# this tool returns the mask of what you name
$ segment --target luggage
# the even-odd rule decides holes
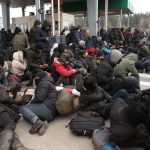
[[[105,125],[104,120],[103,118],[99,117],[92,117],[76,116],[76,117],[72,119],[68,126],[69,126],[72,132],[76,135],[92,136],[94,130],[96,129],[100,129],[101,127]]]
[[[92,142],[95,148],[95,150],[101,150],[105,144],[109,143],[110,131],[110,129],[105,127],[101,127],[101,128],[94,131],[93,134],[92,138]]]
[[[58,97],[56,102],[56,106],[57,110],[58,111],[60,115],[67,115],[71,113],[72,112],[73,98],[75,97],[68,92],[64,90],[62,90],[58,92]]]

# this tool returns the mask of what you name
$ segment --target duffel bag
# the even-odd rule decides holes
[[[75,97],[68,92],[64,90],[62,90],[58,92],[58,97],[56,102],[56,106],[57,110],[58,111],[60,115],[67,115],[71,113],[72,112],[73,98]]]
[[[93,132],[95,129],[99,129],[103,126],[105,125],[104,119],[101,117],[89,117],[79,116],[75,116],[77,117],[73,118],[69,124],[69,126],[72,132],[76,135],[92,136]]]

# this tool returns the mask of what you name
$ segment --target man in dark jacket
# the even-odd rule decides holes
[[[31,104],[23,106],[20,109],[21,114],[25,117],[24,118],[28,120],[32,125],[32,127],[29,132],[32,134],[36,133],[37,132],[40,134],[38,135],[43,135],[45,132],[48,126],[48,123],[46,122],[49,122],[54,119],[54,118],[56,114],[56,110],[55,103],[57,98],[57,94],[55,86],[53,84],[53,79],[46,74],[46,72],[42,71],[37,74],[35,78],[35,83],[37,86],[35,90],[35,96]]]
[[[52,43],[50,39],[51,35],[50,34],[51,29],[51,25],[49,21],[48,20],[44,20],[44,21],[41,28],[36,30],[35,33],[35,39],[36,43],[40,43],[42,46],[43,47],[42,52],[42,57],[43,59],[47,64],[50,63],[50,50],[52,46]]]
[[[43,48],[41,44],[37,43],[38,44],[32,44],[29,51],[27,55],[27,64],[30,71],[31,71],[34,77],[36,74],[44,69],[46,69],[48,66],[42,58],[41,56],[41,52],[42,48]]]
[[[113,95],[114,94],[115,94],[120,88],[121,90],[122,84],[121,78],[120,80],[119,78],[113,79],[113,70],[114,72],[113,64],[110,58],[111,57],[105,57],[100,63],[97,68],[96,71],[96,76],[98,83],[98,85],[102,87],[102,88],[108,92]]]
[[[122,89],[120,90],[111,97],[106,91],[97,85],[97,81],[95,77],[93,76],[89,76],[85,78],[84,83],[84,88],[82,92],[81,91],[80,102],[80,109],[84,111],[91,111],[99,113],[105,118],[108,119],[110,112],[112,106],[116,99],[121,98],[126,101],[128,100],[128,93],[124,90]]]

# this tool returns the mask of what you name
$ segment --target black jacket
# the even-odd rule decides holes
[[[49,23],[46,19],[43,23],[41,28],[36,30],[35,31],[35,39],[36,43],[40,43],[42,45],[43,49],[43,51],[50,51],[50,49],[52,46],[52,42],[50,36],[51,38],[50,31],[46,31],[45,28],[47,25],[49,28],[49,30],[51,26],[50,21]],[[46,39],[48,36],[49,40],[47,41]]]
[[[105,104],[111,101],[111,96],[104,90],[100,87],[98,87],[94,90],[85,90],[81,93],[80,100],[80,108],[81,110],[92,111],[97,111],[101,108],[99,107],[101,104]]]
[[[149,142],[148,143],[147,137],[148,133],[146,127],[145,129],[144,125],[137,125],[137,127],[133,126],[130,124],[127,116],[124,110],[125,110],[126,106],[127,108],[128,106],[124,101],[120,99],[121,100],[116,101],[113,105],[110,114],[110,127],[111,131],[110,140],[114,143],[120,146],[126,147],[128,146],[143,147],[147,147]],[[147,143],[146,141],[147,139]]]
[[[45,78],[40,79],[40,80],[35,90],[35,97],[32,102],[33,103],[44,103],[51,111],[54,116],[56,113],[56,109],[55,104],[57,97],[57,92],[55,86],[53,84],[53,79],[51,77],[47,76],[43,77]]]
[[[112,80],[113,74],[113,66],[112,68],[110,60],[106,59],[104,59],[98,66],[96,70],[96,77],[99,85],[101,86],[107,84]]]

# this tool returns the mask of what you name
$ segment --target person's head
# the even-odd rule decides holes
[[[79,46],[83,47],[84,49],[85,47],[85,41],[84,40],[80,40],[79,42]]]
[[[64,65],[68,64],[69,62],[69,58],[70,60],[69,54],[65,53],[62,53],[59,59],[60,62]]]
[[[145,105],[141,103],[132,102],[128,107],[124,109],[124,111],[126,114],[126,116],[128,120],[131,125],[136,126],[142,123],[146,120],[147,117],[147,113]]]
[[[45,71],[41,71],[37,73],[35,77],[35,85],[38,85],[41,80],[42,79],[47,76],[47,73]]]
[[[84,87],[88,90],[95,90],[97,87],[97,79],[93,76],[87,76],[84,80]]]
[[[40,43],[36,43],[36,50],[39,54],[43,49],[43,45]]]
[[[50,31],[51,29],[51,24],[48,20],[44,20],[43,24],[42,25],[42,29],[46,31]]]
[[[16,27],[14,33],[15,34],[17,34],[21,32],[21,29],[18,27]]]
[[[130,53],[138,54],[138,52],[137,48],[131,47],[128,49],[129,54]]]
[[[66,45],[62,43],[59,43],[58,46],[58,50],[61,54],[62,53],[65,51],[66,47]]]
[[[34,21],[34,23],[33,27],[38,28],[42,27],[41,26],[41,21],[37,19]]]

